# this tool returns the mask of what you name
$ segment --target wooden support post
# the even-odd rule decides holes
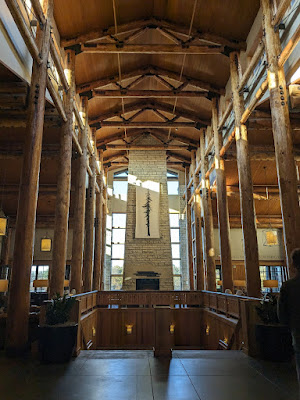
[[[103,291],[104,285],[104,268],[105,264],[106,246],[106,234],[107,212],[107,186],[103,185],[103,178],[102,181],[102,190],[103,194],[102,199],[103,199],[102,206],[102,243],[101,264],[101,285],[100,289],[102,289]],[[102,167],[103,175],[103,176],[107,176],[107,170],[103,168],[103,152],[101,152],[100,155],[100,159]],[[107,179],[106,181],[106,185],[107,185]]]
[[[59,169],[57,181],[57,188],[55,218],[52,267],[50,275],[49,290],[50,299],[57,294],[63,295],[67,252],[68,228],[69,209],[70,201],[71,177],[72,144],[73,122],[73,100],[75,84],[75,54],[74,50],[67,50],[65,63],[67,79],[69,87],[68,91],[64,96],[64,105],[67,121],[62,125],[60,143]]]
[[[201,163],[201,180],[202,202],[204,229],[205,240],[204,241],[205,246],[204,247],[206,267],[206,289],[212,291],[216,291],[216,279],[215,260],[214,237],[213,224],[212,211],[212,207],[210,193],[210,185],[209,178],[206,178],[206,174],[208,169],[208,161],[205,155],[205,133],[204,129],[201,129],[200,134],[200,141]]]
[[[3,239],[2,249],[1,256],[1,264],[4,265],[9,265],[10,257],[11,240],[12,236],[12,228],[8,227],[7,230],[7,234]]]
[[[244,256],[247,285],[247,296],[260,297],[260,277],[257,238],[253,197],[253,189],[247,130],[245,125],[240,123],[242,114],[244,110],[243,94],[239,92],[239,54],[233,51],[230,55],[231,84],[233,95],[233,106],[235,117],[235,134],[237,153],[237,160],[240,194],[240,202],[242,226],[243,232],[244,252]]]
[[[214,98],[212,102],[212,126],[214,138],[215,154],[215,167],[216,175],[217,197],[218,222],[219,230],[220,255],[222,271],[223,290],[228,289],[233,290],[232,263],[231,254],[230,231],[229,217],[227,196],[226,189],[226,184],[225,165],[224,158],[220,156],[220,150],[223,146],[222,131],[218,131],[218,103],[217,98]]]
[[[88,292],[92,290],[93,263],[94,259],[94,233],[95,211],[95,189],[96,179],[95,175],[96,167],[96,162],[93,154],[91,157],[91,164],[92,176],[89,177],[89,184],[87,192],[86,202],[85,237],[85,244],[83,273],[84,281],[84,292]]]
[[[193,178],[195,194],[194,197],[194,205],[193,203],[194,211],[195,247],[195,251],[194,258],[195,262],[194,271],[196,271],[196,290],[204,290],[204,279],[203,256],[202,238],[201,217],[201,200],[200,196],[199,191],[196,190],[199,184],[199,174],[197,173],[195,168]],[[194,163],[195,167],[197,166],[196,157],[196,151],[192,151],[192,156],[194,159]]]
[[[95,230],[95,244],[94,259],[93,282],[93,290],[101,290],[102,272],[101,264],[102,248],[102,205],[103,185],[100,184],[99,188],[100,190],[96,195],[96,207]]]
[[[6,331],[7,335],[6,350],[8,354],[16,354],[24,351],[27,345],[28,337],[28,324],[30,300],[30,278],[33,254],[37,200],[38,196],[38,188],[42,143],[45,105],[45,93],[47,78],[47,65],[50,43],[50,28],[52,23],[53,11],[53,0],[49,0],[45,2],[46,14],[46,22],[42,30],[39,25],[37,28],[37,42],[41,60],[40,65],[35,59],[33,62],[28,111],[28,118],[26,126],[26,131],[23,162],[21,175],[17,216],[14,250],[14,255],[9,295],[8,313]]]
[[[192,234],[191,213],[191,205],[189,201],[191,195],[189,187],[188,189],[189,177],[189,167],[185,167],[185,178],[186,194],[185,198],[186,202],[186,213],[187,235],[187,240],[188,258],[189,272],[190,290],[195,290],[195,276],[193,264],[193,257],[192,238]]]
[[[83,257],[85,226],[85,215],[86,193],[87,160],[87,147],[88,125],[88,121],[87,117],[88,111],[88,97],[81,97],[81,114],[84,124],[80,137],[80,143],[83,153],[80,157],[75,186],[76,198],[75,202],[76,206],[74,213],[73,243],[72,246],[72,263],[70,289],[76,289],[76,293],[81,293],[82,289],[82,279]]]
[[[268,0],[261,0],[262,5],[267,58],[268,62],[268,85],[270,93],[270,102],[277,172],[280,197],[283,228],[286,259],[290,275],[293,276],[295,271],[290,258],[292,250],[299,247],[300,227],[300,218],[299,203],[297,189],[297,180],[294,156],[293,153],[293,143],[289,113],[288,104],[288,97],[284,69],[278,65],[278,60],[281,50],[279,34],[272,25],[272,3]]]

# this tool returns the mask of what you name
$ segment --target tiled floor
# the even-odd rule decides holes
[[[247,400],[298,400],[298,388],[295,371],[292,364],[262,362],[248,358],[242,352],[232,351],[174,351],[172,360],[160,359],[155,359],[151,351],[83,351],[78,358],[65,365],[40,365],[37,361],[15,360],[0,357],[0,400],[139,400],[232,400],[236,399]]]

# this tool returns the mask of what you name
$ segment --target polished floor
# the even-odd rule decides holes
[[[236,399],[247,400],[298,400],[298,388],[294,366],[290,363],[271,363],[254,360],[237,351],[174,351],[172,360],[160,359],[155,359],[151,351],[83,351],[78,358],[65,365],[42,365],[37,361],[7,359],[0,356],[0,400],[7,400],[149,400],[232,400]]]

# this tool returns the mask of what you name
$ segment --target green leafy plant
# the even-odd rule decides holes
[[[71,310],[76,300],[74,297],[69,297],[65,294],[62,298],[58,293],[47,306],[46,315],[46,324],[50,325],[65,324],[69,319]]]
[[[279,322],[277,314],[277,296],[271,293],[267,293],[261,301],[259,306],[256,306],[256,310],[259,317],[265,325],[266,324],[279,324]]]

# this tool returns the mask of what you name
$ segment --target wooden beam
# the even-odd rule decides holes
[[[206,269],[206,290],[216,291],[216,283],[215,260],[214,234],[213,230],[212,207],[210,193],[210,186],[209,179],[206,178],[206,174],[208,169],[208,161],[205,155],[205,132],[203,128],[200,132],[200,143],[201,165],[201,193],[203,213],[204,229],[205,238],[204,241],[204,249]]]
[[[233,95],[233,105],[235,117],[235,134],[237,153],[237,160],[240,191],[240,203],[243,229],[244,255],[248,296],[259,297],[261,288],[259,266],[258,249],[256,228],[255,221],[255,213],[253,201],[253,190],[251,168],[247,133],[247,129],[245,125],[241,124],[241,116],[244,110],[244,105],[243,94],[238,90],[239,86],[239,55],[236,53],[230,53],[230,64],[231,84]]]
[[[82,289],[82,278],[83,258],[85,227],[85,216],[86,194],[86,184],[87,164],[88,160],[87,155],[88,127],[88,121],[87,117],[88,113],[88,97],[81,97],[81,111],[83,118],[83,130],[81,131],[80,142],[82,150],[82,156],[76,161],[77,165],[77,172],[75,176],[75,197],[74,220],[72,252],[72,270],[70,288],[76,290],[76,293],[81,293]]]
[[[175,151],[182,151],[182,150],[186,151],[190,151],[190,149],[186,146],[181,145],[183,146],[172,145],[168,144],[168,145],[159,146],[159,145],[148,146],[138,145],[106,145],[106,149],[109,150],[137,150],[152,151],[156,150],[157,151],[164,151],[168,150]]]
[[[271,25],[274,27],[276,27],[280,22],[284,16],[291,3],[291,0],[281,0],[276,12],[274,16],[272,11],[272,16]]]
[[[129,90],[124,89],[120,90],[93,90],[93,97],[108,98],[124,98],[124,99],[133,97],[138,98],[143,98],[147,99],[152,98],[174,98],[178,97],[183,98],[196,98],[203,97],[208,98],[207,92],[199,91],[184,91],[176,90],[172,91],[154,90]]]
[[[204,125],[208,125],[209,121],[202,118],[196,113],[177,106],[174,111],[174,107],[166,103],[162,103],[158,101],[138,101],[133,103],[129,104],[124,107],[125,113],[123,113],[123,107],[117,107],[107,112],[96,117],[93,117],[90,121],[90,125],[115,117],[119,117],[123,119],[126,114],[133,111],[144,110],[158,110],[169,113],[174,116],[181,117],[188,119],[192,121],[201,123]]]
[[[189,30],[188,26],[179,25],[166,20],[152,18],[150,19],[142,19],[123,24],[118,25],[118,33],[115,32],[115,26],[112,26],[102,29],[95,30],[71,37],[62,39],[61,43],[63,47],[71,46],[91,41],[104,39],[113,34],[116,39],[118,35],[130,32],[138,31],[143,28],[153,29],[157,29],[159,30],[164,29],[164,31],[168,33],[169,31],[180,34],[180,36],[185,35],[189,41],[198,39],[207,43],[208,42],[217,45],[227,46],[228,48],[246,50],[246,44],[245,42],[223,37],[207,32],[202,32],[196,29]],[[184,40],[178,40],[183,44],[184,44]],[[117,39],[116,42],[123,44]]]
[[[274,145],[275,147],[277,175],[279,186],[284,238],[286,260],[291,277],[296,274],[291,258],[292,251],[299,246],[300,228],[300,218],[299,199],[297,189],[297,178],[293,150],[293,140],[289,115],[288,98],[284,69],[278,65],[278,55],[280,52],[280,42],[279,33],[274,31],[272,20],[272,10],[269,0],[261,0],[264,19],[263,20],[266,44],[266,52],[268,63],[268,74],[267,78],[270,95],[270,103],[272,119]]]
[[[191,206],[189,202],[191,194],[190,189],[187,189],[186,194],[186,218],[187,240],[188,263],[189,276],[190,290],[194,290],[195,288],[195,275],[193,263],[193,254],[192,233],[191,212]],[[185,166],[185,183],[187,187],[187,185],[189,178],[189,167]]]
[[[87,192],[86,202],[85,223],[85,244],[84,253],[83,276],[83,288],[84,292],[90,292],[92,289],[93,265],[94,247],[94,229],[95,207],[95,188],[96,178],[95,173],[96,169],[96,165],[95,157],[92,156],[91,165],[92,174],[89,178],[89,184]]]
[[[166,155],[179,160],[185,163],[191,164],[189,163],[191,163],[191,159],[176,153],[169,151],[168,152],[167,150]]]
[[[104,159],[103,161],[104,163],[108,163],[122,157],[124,157],[127,153],[124,151],[116,153],[115,154],[111,156]]]
[[[54,231],[52,264],[49,283],[49,295],[51,299],[57,294],[63,295],[64,291],[65,270],[66,266],[67,256],[68,224],[70,199],[71,177],[72,144],[73,130],[73,106],[75,71],[75,53],[72,49],[65,52],[66,62],[66,73],[68,81],[69,89],[64,95],[64,104],[67,120],[62,126],[60,134],[60,148],[59,165],[57,181],[57,191],[55,213],[55,218]]]
[[[121,48],[119,44],[81,44],[81,50],[83,53],[102,54],[161,54],[184,55],[212,55],[222,54],[224,51],[224,47],[216,45],[194,45],[182,46],[166,44],[124,44]]]
[[[30,301],[29,295],[30,283],[30,278],[33,256],[38,189],[42,144],[47,74],[47,65],[50,43],[50,27],[52,23],[53,11],[53,0],[49,0],[45,3],[47,20],[43,28],[37,27],[37,40],[40,46],[38,50],[38,60],[34,58],[32,71],[29,101],[28,117],[26,130],[23,162],[21,175],[17,216],[13,262],[9,293],[8,312],[6,327],[6,352],[14,355],[27,351],[28,337],[28,324]],[[7,1],[7,4],[17,6],[16,1]]]
[[[63,121],[65,122],[67,121],[67,117],[65,112],[63,104],[60,97],[59,96],[53,85],[50,77],[48,75],[47,77],[47,88],[49,91],[50,95],[57,110]]]
[[[93,281],[93,290],[100,290],[101,288],[102,277],[101,268],[101,258],[103,249],[102,248],[102,215],[103,211],[102,202],[103,188],[100,183],[100,189],[98,193],[96,193],[95,216],[95,241],[94,258]]]
[[[122,72],[122,79],[120,82],[120,77],[118,72],[112,75],[107,76],[100,79],[84,83],[77,85],[77,92],[80,93],[85,92],[101,87],[105,86],[109,84],[120,83],[130,78],[136,78],[140,76],[163,76],[182,83],[186,82],[190,85],[198,88],[204,90],[214,93],[220,94],[224,94],[225,92],[224,88],[219,88],[209,83],[187,75],[183,74],[180,80],[180,76],[178,73],[168,69],[155,66],[151,65],[149,65],[130,71],[126,71]]]
[[[162,129],[177,128],[192,128],[197,129],[202,126],[205,124],[201,124],[192,122],[172,122],[174,121],[166,122],[143,122],[137,121],[139,122],[131,121],[133,122],[121,121],[103,121],[101,124],[101,128],[105,127],[114,128],[128,128],[145,129],[158,128]]]
[[[38,65],[41,65],[43,61],[40,55],[39,49],[34,38],[32,33],[24,18],[17,1],[15,0],[5,0],[6,4],[9,9],[14,20],[27,47],[32,57]]]
[[[265,48],[263,41],[261,41],[258,45],[252,57],[250,62],[247,67],[240,81],[239,86],[239,91],[243,90],[248,81],[249,78],[253,72],[253,71],[259,60],[262,56]]]
[[[226,179],[224,158],[220,156],[220,151],[223,145],[222,133],[218,129],[218,102],[215,97],[212,102],[212,127],[214,140],[215,154],[215,168],[216,174],[217,196],[217,203],[218,221],[219,233],[220,253],[222,272],[222,287],[224,292],[227,289],[233,290],[232,260],[231,255],[230,230],[229,219],[228,204],[226,190]]]

